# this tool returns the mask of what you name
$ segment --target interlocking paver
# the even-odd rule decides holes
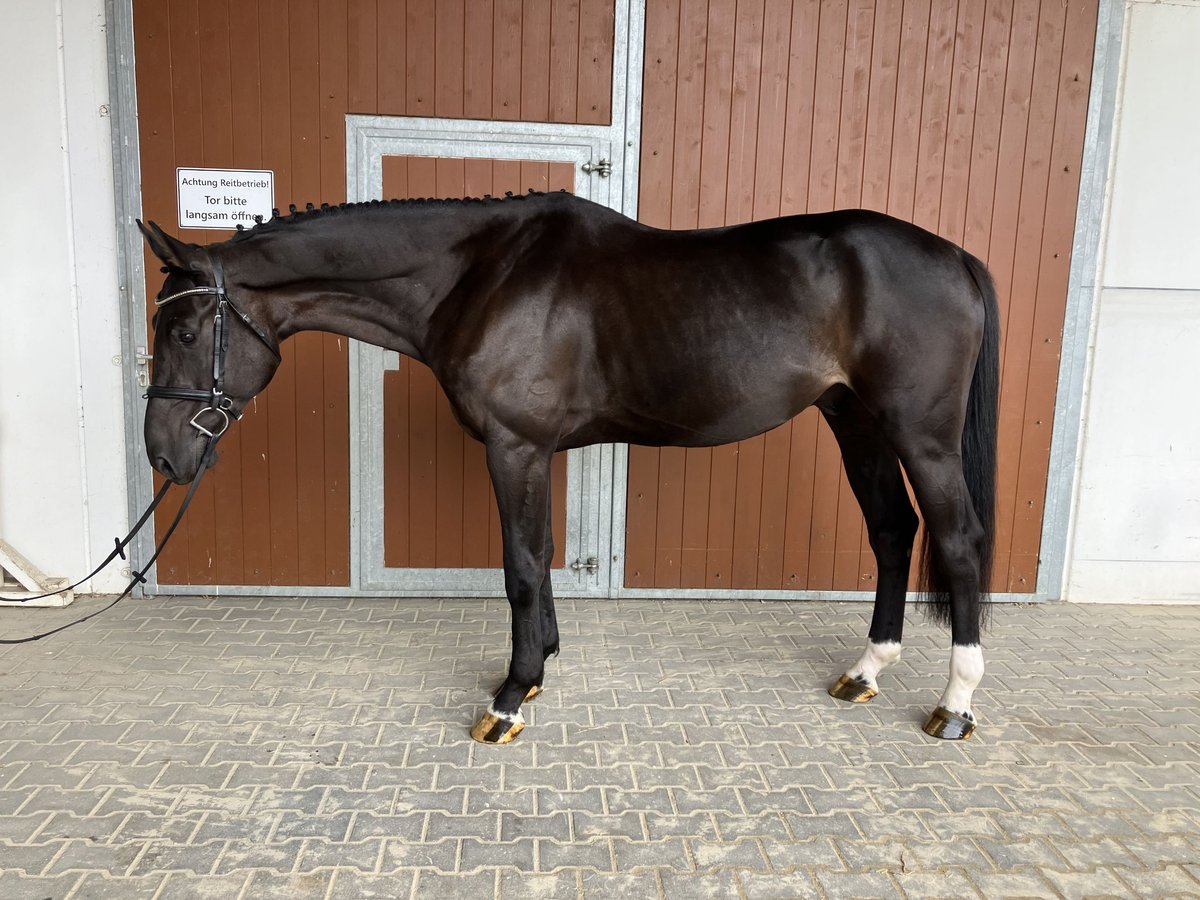
[[[169,897],[227,898],[516,897],[590,898],[880,896],[1200,896],[1200,664],[1185,650],[1200,641],[1200,608],[998,607],[986,645],[988,674],[979,693],[980,732],[962,745],[931,742],[917,728],[944,686],[948,638],[915,615],[908,625],[904,658],[880,677],[882,695],[862,708],[832,702],[823,689],[862,649],[870,608],[856,604],[565,600],[558,605],[564,652],[547,663],[547,691],[526,709],[528,731],[511,747],[476,746],[466,731],[504,674],[507,606],[495,600],[177,599],[132,601],[45,644],[0,649],[0,898]],[[85,599],[73,611],[6,611],[3,622],[55,623],[94,603]]]

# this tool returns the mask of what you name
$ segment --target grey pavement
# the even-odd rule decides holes
[[[968,743],[938,743],[918,730],[945,685],[949,637],[910,611],[904,658],[880,678],[882,694],[864,707],[834,702],[824,689],[860,652],[871,608],[864,604],[715,601],[561,601],[562,654],[548,663],[546,693],[525,707],[529,728],[507,748],[475,745],[467,731],[503,675],[508,649],[506,605],[501,600],[133,599],[80,627],[38,643],[0,648],[0,898],[303,898],[1094,897],[1200,897],[1200,607],[1002,606],[985,641],[989,671],[975,701],[981,729]],[[11,636],[50,626],[100,606],[88,599],[68,609],[0,612],[0,634]]]

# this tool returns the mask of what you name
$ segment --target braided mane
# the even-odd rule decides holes
[[[248,229],[239,224],[230,241],[238,242],[247,240],[257,234],[274,232],[302,222],[328,218],[336,215],[389,208],[421,206],[459,206],[520,201],[532,196],[544,196],[546,192],[541,192],[530,189],[527,194],[516,194],[508,191],[502,198],[487,194],[480,198],[425,198],[374,200],[358,202],[346,202],[334,205],[323,203],[318,207],[309,202],[302,211],[292,204],[287,215],[281,215],[279,209],[272,209],[272,218],[264,221],[258,216],[255,225]]]

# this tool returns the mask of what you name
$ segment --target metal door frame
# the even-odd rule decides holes
[[[609,161],[617,173],[611,128],[504,122],[351,115],[347,117],[347,198],[351,203],[383,198],[383,158],[389,155],[462,159],[474,158],[569,163],[576,171],[575,194],[610,207],[621,203],[615,178],[585,174],[583,167]],[[399,354],[362,342],[350,341],[350,509],[351,583],[359,588],[407,596],[504,596],[504,580],[501,568],[392,568],[384,564],[384,372],[399,367]],[[606,596],[609,588],[608,553],[612,506],[612,456],[611,446],[600,445],[568,451],[565,567],[551,570],[553,590],[559,596]]]

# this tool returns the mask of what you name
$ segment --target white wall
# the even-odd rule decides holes
[[[1171,3],[1128,3],[1114,140],[1109,202],[1098,303],[1094,319],[1093,356],[1084,417],[1072,541],[1067,560],[1065,597],[1075,601],[1200,601],[1200,348],[1200,1],[1177,0]]]
[[[0,535],[49,576],[79,577],[109,552],[114,535],[123,535],[128,527],[121,378],[119,329],[114,196],[109,131],[107,53],[103,0],[5,0],[0,5],[0,34],[5,34],[5,50],[0,56],[0,119],[5,125],[0,150],[5,206],[0,227]],[[125,584],[116,567],[90,585],[97,592],[120,590]]]

